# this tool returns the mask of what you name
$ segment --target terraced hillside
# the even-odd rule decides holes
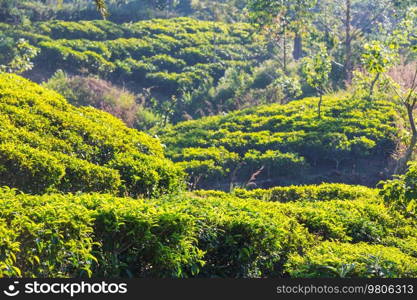
[[[396,133],[393,107],[388,102],[356,100],[349,98],[325,98],[322,119],[317,119],[315,98],[294,101],[287,105],[262,106],[221,116],[181,123],[163,133],[164,147],[157,139],[127,127],[119,120],[94,108],[72,106],[60,95],[16,75],[2,74],[0,78],[0,206],[0,277],[98,277],[103,278],[138,277],[214,277],[237,278],[322,277],[417,277],[416,187],[417,165],[412,163],[406,174],[385,184],[379,189],[339,184],[279,187],[267,190],[234,189],[232,193],[202,190],[191,192],[184,192],[182,164],[192,177],[200,174],[206,185],[217,186],[230,172],[240,179],[258,169],[262,178],[264,169],[273,180],[305,180],[311,166],[345,172],[363,160],[367,169],[378,158],[383,165],[393,149]],[[164,148],[180,164],[175,164],[164,156]],[[249,182],[256,186],[258,177]]]
[[[322,118],[317,118],[317,98],[308,98],[291,102],[286,105],[270,105],[232,112],[224,116],[216,116],[180,123],[163,132],[162,139],[167,148],[167,155],[185,167],[190,177],[192,187],[226,189],[233,187],[265,187],[279,185],[332,182],[343,182],[357,184],[373,185],[388,175],[387,163],[395,148],[397,131],[395,127],[395,113],[392,104],[384,101],[374,101],[358,100],[348,96],[325,97]]]
[[[130,83],[133,89],[138,90],[142,87],[151,87],[164,96],[169,97],[183,90],[189,90],[197,87],[203,82],[211,78],[216,81],[223,76],[225,69],[232,66],[247,68],[268,57],[265,44],[250,25],[241,23],[229,24],[195,20],[190,18],[154,19],[135,23],[117,24],[107,21],[90,21],[72,22],[56,21],[37,23],[24,29],[20,27],[14,28],[3,24],[3,29],[9,35],[19,38],[25,38],[32,44],[40,48],[40,53],[35,62],[35,67],[31,74],[39,79],[40,74],[47,78],[58,69],[77,74],[84,73],[99,75],[114,82]]]
[[[106,193],[149,196],[174,192],[182,185],[182,170],[164,157],[162,146],[159,141],[143,133],[126,127],[122,122],[111,115],[95,109],[86,107],[77,108],[69,104],[58,94],[16,75],[0,74],[0,186],[5,185],[28,193],[37,194],[54,191],[71,192],[101,192]]]

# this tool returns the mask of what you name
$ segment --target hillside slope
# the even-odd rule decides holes
[[[180,123],[161,133],[161,138],[166,145],[168,156],[182,164],[190,175],[192,187],[205,188],[228,189],[232,186],[265,187],[280,185],[333,182],[373,185],[388,175],[387,162],[394,151],[397,131],[395,127],[395,113],[392,104],[382,101],[367,101],[346,97],[325,97],[321,120],[317,116],[317,98],[308,98],[291,102],[286,105],[269,105],[233,112],[223,116],[216,116]]]
[[[40,53],[34,62],[35,66],[31,75],[40,79],[46,79],[58,69],[77,74],[94,74],[115,82],[130,84],[132,89],[140,90],[140,87],[153,87],[161,96],[169,97],[185,89],[189,90],[197,87],[205,81],[211,79],[218,80],[230,66],[246,68],[268,57],[264,42],[249,24],[226,24],[218,22],[201,21],[189,18],[175,18],[173,19],[155,19],[134,23],[118,24],[107,21],[87,21],[73,22],[55,21],[36,23],[25,28],[2,25],[6,34],[18,38],[24,38],[40,49]]]
[[[121,121],[108,114],[92,108],[83,107],[77,108],[69,104],[58,94],[16,75],[0,74],[0,184],[15,188],[28,193],[43,193],[49,191],[78,192],[104,192],[148,196],[171,192],[178,189],[182,181],[182,171],[170,161],[164,158],[163,150],[159,141],[141,132],[127,128]]]

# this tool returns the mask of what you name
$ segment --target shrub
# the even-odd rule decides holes
[[[79,191],[88,192],[96,192],[116,194],[120,190],[118,190],[122,184],[121,182],[120,175],[117,171],[108,167],[99,166],[79,159],[62,155],[61,165],[65,168],[65,174],[57,188],[59,191],[68,192],[75,192]]]
[[[311,184],[334,181],[363,184],[361,177],[368,174],[369,168],[361,168],[362,160],[387,161],[395,146],[395,136],[397,131],[393,125],[395,121],[395,114],[392,104],[384,101],[371,102],[358,99],[327,97],[323,105],[323,118],[316,119],[316,98],[307,98],[291,102],[285,105],[276,104],[260,106],[228,113],[227,115],[221,115],[183,122],[161,131],[161,139],[167,146],[169,156],[178,161],[187,161],[181,155],[183,149],[197,148],[222,147],[228,151],[239,154],[240,160],[248,164],[240,169],[238,183],[244,184],[254,172],[265,166],[255,184],[260,187],[267,187],[274,185]],[[212,184],[217,178],[207,177],[201,184],[205,186],[218,187]],[[231,176],[227,171],[223,180]],[[338,173],[340,177],[335,177],[333,173]],[[310,173],[314,168],[315,174]]]
[[[380,203],[380,199],[333,200],[318,202],[295,202],[281,203],[239,198],[223,192],[208,191],[147,199],[118,198],[107,194],[49,194],[41,196],[32,196],[18,193],[8,188],[1,188],[0,193],[0,230],[3,234],[0,250],[0,276],[5,277],[132,277],[210,277],[247,278],[292,276],[297,277],[333,277],[337,276],[360,277],[411,277],[416,275],[415,240],[417,236],[415,221],[393,213]]]
[[[13,240],[8,240],[6,235],[5,241],[9,243],[4,251],[10,255],[6,259],[2,258],[2,263],[10,264],[8,271],[0,276],[37,277],[70,277],[91,275],[91,268],[94,258],[91,252],[93,244],[91,225],[92,219],[87,209],[69,201],[64,201],[63,196],[58,199],[50,196],[48,201],[46,195],[44,199],[22,195],[18,195],[8,189],[2,189],[0,193],[1,214],[4,222],[13,233]]]
[[[182,60],[173,58],[165,54],[160,54],[162,55],[156,55],[149,58],[149,62],[155,66],[159,68],[158,69],[162,71],[175,72],[180,72],[186,65],[186,63]]]
[[[12,143],[4,143],[0,145],[0,185],[9,185],[30,193],[43,193],[56,187],[59,183],[64,175],[64,168],[55,157],[51,155],[46,151],[39,150],[23,145],[16,145]]]
[[[267,174],[268,178],[277,176],[297,174],[304,169],[308,167],[303,157],[299,158],[296,154],[290,153],[282,153],[279,151],[267,150],[264,154],[256,150],[248,150],[243,158],[244,165],[248,168],[253,172],[258,168],[262,166],[266,167],[265,173]]]
[[[276,206],[254,200],[224,199],[213,197],[204,198],[191,197],[165,202],[168,207],[175,207],[197,218],[199,228],[197,238],[199,248],[205,252],[203,259],[205,263],[198,276],[207,277],[231,277],[236,278],[281,276],[283,271],[282,267],[286,260],[289,253],[298,251],[311,244],[312,236],[307,233],[304,228],[297,223],[295,219],[284,215]]]
[[[399,212],[407,216],[415,218],[417,215],[417,164],[413,162],[410,162],[408,171],[404,175],[398,176],[398,178],[381,183],[382,185],[381,195],[385,201],[386,205]]]
[[[163,120],[162,116],[156,113],[149,109],[142,107],[144,106],[139,106],[138,110],[136,112],[134,127],[135,128],[142,131],[150,131],[154,128],[158,128],[163,125]]]
[[[20,189],[28,193],[36,194],[54,190],[69,192],[83,191],[88,192],[97,191],[113,193],[127,193],[132,196],[161,194],[178,190],[182,180],[182,170],[164,157],[162,147],[159,141],[143,133],[128,128],[120,121],[108,114],[89,107],[75,107],[69,104],[59,95],[15,75],[3,74],[0,78],[0,109],[2,113],[0,129],[0,184]]]
[[[137,152],[136,154],[131,153],[127,154],[125,153],[116,155],[114,160],[109,163],[109,167],[118,171],[123,182],[123,191],[132,196],[136,196],[141,195],[146,197],[159,196],[162,194],[169,194],[180,191],[182,187],[183,170],[173,163],[167,160]]]
[[[206,80],[213,80],[213,85],[223,77],[226,69],[240,69],[248,78],[252,67],[270,56],[264,48],[265,40],[259,38],[250,24],[226,24],[215,22],[196,20],[189,18],[174,18],[172,19],[153,19],[134,23],[116,24],[106,21],[94,21],[66,22],[60,21],[40,22],[26,27],[24,33],[21,29],[9,27],[5,31],[5,37],[12,39],[23,36],[41,51],[34,62],[34,68],[30,75],[43,74],[52,74],[61,69],[70,74],[81,75],[98,76],[115,84],[128,86],[138,92],[145,88],[152,90],[152,96],[162,103],[173,96],[181,97],[186,91],[194,91]],[[183,111],[192,116],[196,109],[178,102],[173,108],[175,112],[172,117],[176,121],[184,119],[182,115]],[[238,93],[221,90],[219,101],[214,101],[216,106],[227,100],[226,110],[234,108],[235,99],[223,99],[226,94],[233,96]],[[208,112],[208,108],[201,104],[198,109]]]
[[[392,214],[374,197],[373,202],[360,199],[353,201],[336,200],[332,201],[316,202],[299,202],[287,203],[282,207],[289,215],[294,217],[310,231],[324,239],[335,239],[345,242],[358,242],[381,243],[381,240],[391,234],[396,236],[396,230],[401,227],[406,226],[407,222],[397,215]]]
[[[141,277],[145,276],[168,277],[181,277],[190,275],[201,266],[201,257],[203,253],[194,245],[195,223],[193,218],[172,209],[168,211],[138,200],[117,198],[107,195],[84,195],[80,196],[60,195],[31,196],[15,193],[9,189],[1,189],[0,194],[0,206],[2,218],[0,229],[4,234],[1,243],[0,277],[84,277],[88,276],[101,277]]]
[[[395,248],[378,245],[369,245],[365,243],[353,244],[334,242],[325,242],[307,251],[303,256],[297,255],[291,256],[286,266],[286,270],[291,277],[300,277],[304,278],[319,277],[357,277],[368,278],[377,277],[396,278],[403,277],[408,278],[417,276],[417,262],[415,259]]]
[[[98,262],[94,269],[95,276],[104,277],[187,277],[198,271],[202,264],[202,258],[203,252],[196,247],[194,237],[196,228],[194,218],[185,214],[178,212],[173,209],[168,211],[137,200],[107,198],[105,201],[100,200],[93,213],[95,238],[99,245],[93,253],[97,257]],[[92,200],[97,201],[102,196],[96,195]],[[90,198],[84,198],[90,203]]]
[[[376,197],[379,191],[362,186],[354,186],[342,184],[322,184],[320,185],[300,186],[276,187],[269,189],[258,189],[249,191],[241,189],[235,189],[233,194],[240,198],[249,198],[269,201],[280,202],[303,201],[319,201],[342,200],[354,200],[360,198],[366,198],[371,199]]]
[[[408,233],[408,237],[402,238],[388,237],[383,240],[383,244],[387,246],[394,247],[400,249],[402,252],[407,254],[415,258],[417,258],[417,237],[412,235],[414,234],[412,233]]]
[[[287,216],[294,218],[319,240],[336,240],[346,242],[366,242],[387,245],[392,245],[396,242],[403,245],[403,240],[417,236],[413,220],[405,218],[399,213],[391,211],[383,205],[382,200],[378,195],[378,190],[362,187],[332,184],[324,184],[317,186],[283,187],[276,187],[269,190],[257,190],[247,191],[240,189],[235,189],[231,194],[217,191],[195,191],[195,195],[202,198],[216,198],[225,201],[232,199],[243,202],[253,199],[264,202],[269,202]],[[279,199],[272,200],[275,191],[278,191]],[[341,192],[335,192],[340,185]]]

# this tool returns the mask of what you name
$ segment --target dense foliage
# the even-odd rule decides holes
[[[1,112],[0,139],[0,184],[16,188],[29,193],[44,193],[48,191],[78,192],[76,191],[91,192],[95,191],[147,196],[173,192],[180,187],[182,179],[182,170],[165,158],[159,141],[143,133],[129,129],[120,121],[108,114],[92,108],[77,108],[69,104],[59,95],[17,76],[4,74],[0,76],[0,108]]]
[[[230,67],[250,73],[251,68],[269,57],[263,40],[248,23],[225,24],[218,22],[200,21],[189,18],[166,19],[155,19],[133,23],[116,24],[108,21],[84,21],[76,22],[54,21],[36,23],[32,25],[11,27],[4,25],[9,38],[24,38],[41,50],[34,61],[34,68],[30,74],[37,80],[48,78],[59,69],[71,74],[81,74],[98,75],[107,80],[127,86],[134,91],[141,92],[147,88],[151,90],[151,94],[157,101],[146,103],[162,114],[172,116],[177,120],[181,119],[184,111],[193,116],[199,115],[194,111],[196,106],[203,107],[198,101],[204,101],[201,97],[187,98],[191,92],[210,82],[214,86]]]
[[[417,277],[417,168],[415,153],[417,146],[417,36],[417,7],[414,0],[155,0],[0,0],[0,277],[90,277],[109,278],[132,277],[186,278],[373,277]]]
[[[378,194],[377,190],[365,187],[366,186],[355,186],[343,184],[329,184],[315,185],[292,186],[284,187],[275,187],[268,189],[256,189],[250,190],[235,188],[231,194],[218,191],[212,191],[200,190],[193,192],[197,195],[204,197],[210,195],[220,197],[224,197],[228,195],[233,195],[239,198],[248,199],[254,199],[266,201],[279,202],[302,201],[319,201],[342,200],[354,200],[358,198],[373,198]]]
[[[0,189],[0,205],[3,237],[0,276],[75,277],[95,276],[114,277],[263,277],[280,276],[309,277],[313,276],[340,277],[417,277],[417,254],[414,247],[417,240],[415,221],[385,207],[376,194],[358,194],[355,187],[344,186],[345,194],[351,194],[350,199],[311,202],[308,198],[286,203],[268,202],[226,194],[218,195],[208,192],[197,195],[190,194],[143,201],[100,194],[82,195],[60,195],[28,196],[6,188]],[[314,190],[334,189],[334,186],[302,187],[299,194],[315,194]]]
[[[395,179],[383,182],[383,189],[381,193],[386,204],[388,206],[396,210],[403,211],[407,216],[415,218],[417,215],[417,165],[414,161],[409,164],[409,169],[407,173],[399,176]]]
[[[360,159],[379,160],[382,164],[376,167],[375,173],[383,171],[386,161],[394,149],[396,130],[393,125],[395,118],[395,113],[391,104],[384,101],[366,101],[345,96],[324,97],[321,119],[317,118],[316,105],[318,99],[310,98],[291,102],[285,105],[269,105],[233,112],[223,116],[210,117],[181,123],[165,131],[162,136],[162,140],[167,146],[167,153],[173,160],[181,162],[190,176],[193,187],[214,187],[224,189],[237,185],[249,187],[279,185],[286,185],[294,183],[319,183],[323,181],[345,181],[344,172],[349,174],[350,183],[371,183],[362,176],[372,168],[368,165],[362,170]],[[315,170],[310,176],[309,170]]]

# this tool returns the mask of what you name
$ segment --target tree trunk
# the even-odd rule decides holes
[[[407,163],[411,160],[415,147],[417,143],[417,135],[413,135],[411,139],[410,144],[407,149],[406,152],[403,157],[402,157],[398,160],[396,168],[394,172],[395,175],[399,175],[405,173],[407,169]]]
[[[321,119],[321,109],[323,94],[320,90],[319,94],[320,92],[320,98],[318,104],[318,118]]]
[[[410,142],[404,155],[401,159],[398,160],[396,168],[394,172],[394,174],[402,174],[406,171],[407,167],[407,164],[411,159],[417,143],[417,131],[413,114],[413,106],[410,105],[406,107],[407,109],[407,113],[412,133],[412,136]]]
[[[352,63],[351,59],[352,59],[351,38],[351,0],[346,0],[346,9],[345,30],[346,34],[345,41],[345,65],[346,81],[350,83],[352,79]]]
[[[369,94],[371,99],[373,96],[375,85],[378,80],[380,76],[380,73],[378,73],[375,77],[371,84]]]
[[[286,32],[284,28],[283,41],[283,70],[286,75],[287,73],[287,47]]]
[[[299,60],[303,56],[303,52],[302,37],[297,32],[296,35],[294,39],[294,46],[293,53],[293,57],[295,60]]]

